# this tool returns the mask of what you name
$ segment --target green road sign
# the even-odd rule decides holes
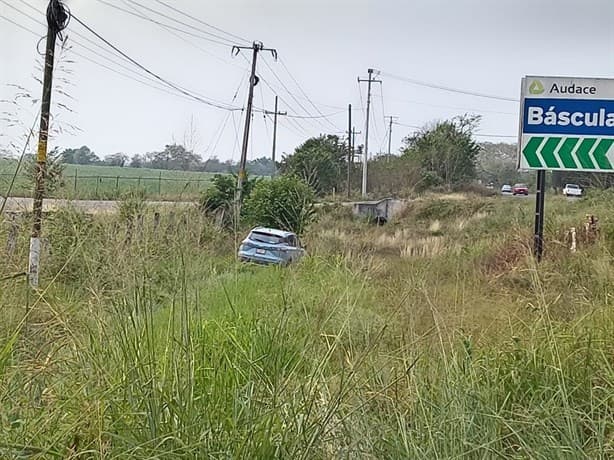
[[[521,123],[518,165],[520,169],[536,169],[599,172],[614,172],[614,79],[600,79],[549,77],[525,77],[522,82],[521,113]]]
[[[543,137],[530,137],[522,150],[522,154],[525,164],[534,169],[556,169],[598,171],[610,171],[614,169],[610,157],[614,155],[614,138],[600,139],[593,138],[555,137]]]

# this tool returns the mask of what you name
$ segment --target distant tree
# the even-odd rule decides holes
[[[476,161],[480,150],[479,146],[472,138],[472,134],[480,120],[480,116],[461,116],[446,121],[438,122],[433,126],[425,128],[416,134],[405,138],[405,147],[403,151],[403,156],[416,162],[421,171],[423,186],[444,185],[448,187],[473,180],[476,176]]]
[[[143,155],[137,154],[131,158],[131,160],[129,166],[133,168],[140,168],[144,167],[147,160],[146,159]]]
[[[223,162],[219,160],[216,156],[212,156],[212,157],[204,161],[202,168],[203,171],[215,173],[227,173],[231,171],[228,162]]]
[[[260,176],[270,176],[274,171],[274,167],[272,159],[267,157],[262,157],[247,162],[246,167],[247,170],[250,174]]]
[[[117,154],[108,155],[104,157],[103,163],[108,166],[113,166],[124,167],[130,158],[126,154],[120,153],[115,153]]]
[[[338,136],[334,135],[323,135],[309,139],[294,150],[292,155],[284,156],[281,165],[280,171],[284,174],[297,176],[310,186],[319,194],[323,194],[331,192],[333,188],[339,188],[345,167],[346,151]]]
[[[300,235],[306,228],[314,216],[314,206],[315,196],[312,188],[296,176],[282,176],[267,180],[257,182],[249,197],[245,200],[245,215],[252,224],[276,228],[295,232]]]
[[[512,184],[521,182],[530,183],[534,180],[531,174],[522,171],[518,171],[517,164],[517,144],[498,143],[484,142],[479,144],[480,148],[476,165],[477,178],[484,184],[492,183],[498,186],[505,184]]]
[[[97,155],[86,146],[83,146],[77,149],[66,149],[60,154],[61,158],[64,163],[86,165],[99,163],[100,159]]]
[[[200,157],[192,152],[187,150],[184,146],[177,144],[170,144],[165,146],[164,150],[160,152],[155,152],[148,154],[151,162],[151,167],[158,169],[183,170],[198,170],[202,163]]]

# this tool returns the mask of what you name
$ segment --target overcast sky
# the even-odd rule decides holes
[[[157,0],[67,0],[74,15],[148,69],[177,85],[227,106],[244,107],[246,102],[249,49],[243,56],[231,57],[231,42],[258,40],[279,52],[279,62],[263,51],[257,64],[261,81],[255,92],[255,105],[272,110],[275,92],[281,99],[279,109],[297,117],[336,114],[327,119],[279,118],[278,154],[289,153],[306,138],[325,132],[340,134],[347,129],[347,104],[352,103],[355,127],[364,133],[363,108],[366,102],[366,84],[357,84],[370,67],[381,71],[382,85],[373,86],[371,153],[387,149],[387,126],[383,115],[399,117],[392,134],[392,150],[399,151],[403,137],[412,132],[412,127],[468,112],[483,114],[479,132],[502,137],[479,137],[483,140],[514,142],[518,126],[517,102],[472,96],[410,84],[391,75],[438,85],[513,99],[518,97],[521,77],[527,74],[604,77],[614,77],[614,0],[209,0],[165,0],[170,5],[237,37],[232,37],[166,8]],[[134,66],[86,41],[82,36],[101,44],[73,18],[66,32],[70,49],[60,60],[56,86],[71,97],[54,93],[54,127],[62,129],[50,142],[62,148],[89,145],[100,157],[121,151],[131,155],[161,150],[165,144],[185,141],[204,157],[238,160],[243,122],[240,111],[230,112],[187,99],[169,88],[163,91],[146,85],[161,86]],[[0,100],[19,101],[19,105],[3,102],[0,109],[19,121],[12,127],[4,115],[0,121],[0,149],[18,141],[33,121],[38,108],[25,100],[14,85],[26,88],[36,99],[40,98],[38,43],[46,28],[13,8],[17,8],[44,23],[42,12],[48,0],[0,0]],[[272,121],[255,112],[249,158],[271,155]],[[180,29],[166,28],[112,7],[108,3]],[[21,29],[6,18],[34,31],[36,35]],[[171,18],[165,18],[150,10],[160,11]],[[224,42],[214,43],[202,37]]]

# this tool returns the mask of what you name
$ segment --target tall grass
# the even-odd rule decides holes
[[[481,203],[458,204],[422,203],[385,229],[332,214],[325,215],[306,237],[311,256],[288,270],[237,265],[233,259],[233,237],[220,234],[195,211],[165,216],[155,226],[151,210],[128,205],[122,215],[89,219],[73,211],[62,211],[48,221],[50,249],[45,261],[48,284],[45,292],[29,294],[22,281],[0,286],[0,306],[6,319],[0,327],[0,458],[323,458],[529,458],[544,459],[611,458],[614,454],[614,382],[609,243],[606,239],[575,254],[553,249],[540,269],[533,264],[520,229],[530,217],[529,205],[486,199]],[[414,238],[438,238],[440,247],[417,254],[402,253]],[[573,212],[551,229],[549,241],[556,239],[561,228],[582,217],[588,208],[572,203]],[[568,209],[566,202],[552,201],[551,208]],[[598,200],[598,212],[608,205]]]

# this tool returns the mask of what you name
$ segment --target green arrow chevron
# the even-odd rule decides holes
[[[561,137],[552,137],[548,138],[545,144],[542,148],[540,152],[545,163],[547,168],[559,168],[559,164],[555,155],[555,151],[557,147],[561,140]]]
[[[588,138],[583,140],[578,149],[576,153],[582,168],[587,169],[595,169],[595,167],[591,157],[590,156],[590,152],[597,140],[592,138]]]
[[[573,138],[567,138],[559,149],[558,153],[564,167],[570,169],[577,169],[576,163],[571,154],[579,139]]]
[[[527,144],[523,150],[523,154],[530,168],[542,168],[543,166],[540,160],[537,155],[537,151],[541,144],[544,139],[543,137],[532,137]]]
[[[607,156],[614,144],[614,139],[610,138],[600,140],[595,138],[531,137],[522,152],[527,164],[531,168],[536,168],[578,170],[593,170],[614,171],[614,167]],[[573,155],[574,149],[577,161]]]
[[[614,139],[604,139],[600,141],[593,153],[595,160],[601,169],[608,170],[613,170],[612,166],[606,155],[610,148],[614,142]]]

